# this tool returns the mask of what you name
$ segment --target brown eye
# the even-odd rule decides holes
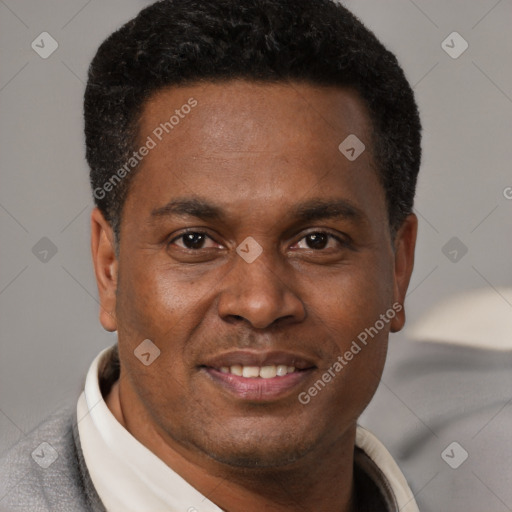
[[[206,233],[200,232],[187,232],[173,239],[168,245],[175,245],[182,248],[192,250],[199,250],[205,248],[210,248],[215,243],[211,239]],[[205,247],[206,242],[210,242],[210,247]]]
[[[307,245],[313,249],[322,249],[326,247],[328,240],[328,236],[324,233],[312,233],[305,237]]]
[[[205,234],[199,233],[188,233],[182,236],[184,246],[190,249],[198,249],[202,248],[206,238]]]
[[[331,234],[324,232],[312,232],[303,237],[298,243],[299,248],[304,249],[322,250],[328,248],[334,248],[340,244],[339,240]]]

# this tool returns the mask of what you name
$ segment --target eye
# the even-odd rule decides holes
[[[298,248],[303,249],[323,250],[325,249],[336,248],[340,246],[344,246],[348,245],[337,237],[329,233],[325,232],[312,232],[303,237],[297,244]]]
[[[205,249],[214,247],[217,245],[207,234],[203,232],[198,232],[192,231],[184,233],[173,239],[169,242],[169,245],[175,245],[184,249],[193,250]]]

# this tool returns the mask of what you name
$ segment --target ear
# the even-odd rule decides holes
[[[404,221],[396,234],[394,243],[395,249],[394,282],[394,304],[399,303],[401,308],[396,307],[397,315],[392,319],[390,327],[392,332],[396,332],[401,330],[405,323],[405,312],[404,305],[405,297],[409,284],[414,264],[414,255],[416,242],[418,223],[417,215],[411,213]]]
[[[117,324],[115,312],[116,308],[116,299],[118,268],[118,262],[116,257],[114,233],[110,225],[105,219],[103,215],[98,208],[94,208],[91,215],[91,244],[92,256],[99,295],[100,303],[100,321],[105,330],[114,332],[117,328]]]

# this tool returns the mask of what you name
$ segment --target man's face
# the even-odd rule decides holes
[[[353,358],[336,371],[332,368],[366,329],[373,327],[394,302],[402,300],[413,263],[398,264],[388,226],[385,197],[372,160],[369,117],[357,94],[349,90],[315,87],[303,84],[275,85],[237,81],[162,90],[147,102],[140,121],[139,143],[144,144],[150,135],[155,142],[133,180],[123,211],[119,252],[116,304],[104,306],[114,310],[121,358],[122,387],[131,390],[161,435],[176,445],[230,464],[256,467],[288,464],[315,450],[326,449],[351,428],[375,392],[385,361],[388,331],[401,328],[402,314],[384,323]],[[367,149],[352,162],[337,147],[351,133],[365,143]],[[162,351],[159,357],[146,367],[133,353],[146,338]],[[197,101],[167,134],[156,129],[192,98]],[[271,378],[239,376],[240,367],[266,367],[261,374]],[[335,376],[315,394],[308,391],[330,369]],[[246,376],[259,371],[245,368]]]

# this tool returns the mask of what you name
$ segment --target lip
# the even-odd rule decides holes
[[[312,368],[291,373],[284,376],[265,379],[261,378],[248,378],[228,373],[223,373],[213,368],[206,367],[202,369],[211,377],[213,382],[219,385],[225,390],[238,399],[255,402],[267,402],[285,398],[287,396],[302,385],[310,376],[314,369]]]
[[[201,370],[208,374],[212,382],[220,387],[231,395],[240,400],[256,402],[270,402],[285,398],[295,391],[297,393],[299,388],[306,382],[317,367],[311,359],[295,353],[278,351],[266,352],[244,351],[237,350],[223,353],[209,359],[200,366]],[[229,367],[238,364],[245,366],[256,366],[279,365],[294,366],[296,371],[283,376],[278,376],[266,379],[258,377],[254,378],[249,378],[221,372],[220,367]]]
[[[222,367],[228,367],[239,364],[245,366],[257,366],[280,365],[293,366],[299,370],[306,370],[316,367],[314,361],[297,353],[282,351],[259,351],[238,350],[221,353],[205,361],[200,365],[209,368],[213,368],[218,370]]]

